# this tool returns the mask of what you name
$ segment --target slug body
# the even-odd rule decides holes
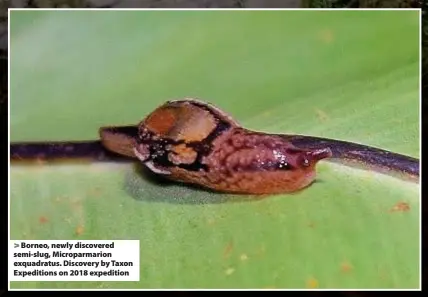
[[[100,141],[43,143],[27,143],[11,144],[11,160],[74,158],[83,158],[99,161],[115,161],[137,159],[153,172],[174,181],[195,184],[215,191],[246,194],[270,194],[295,192],[309,186],[316,178],[316,167],[319,160],[338,161],[352,166],[365,167],[378,172],[409,177],[413,180],[419,180],[419,160],[411,157],[359,144],[331,139],[299,135],[285,135],[271,134],[248,130],[240,126],[232,117],[212,105],[193,99],[170,101],[157,108],[137,125],[109,127],[100,127]]]
[[[317,162],[322,159],[331,156],[331,151],[327,148],[312,150],[299,149],[286,140],[278,136],[250,131],[241,127],[229,116],[212,106],[193,100],[171,101],[153,111],[138,127],[138,138],[134,148],[134,152],[138,159],[155,173],[161,174],[172,180],[196,184],[218,191],[234,193],[259,194],[294,192],[307,186],[315,180],[315,167]]]

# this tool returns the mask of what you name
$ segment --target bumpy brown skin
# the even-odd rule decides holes
[[[139,124],[139,136],[135,150],[135,155],[149,168],[155,172],[161,174],[172,180],[196,184],[216,191],[233,193],[250,194],[271,194],[295,192],[306,187],[312,183],[316,177],[315,168],[318,161],[331,156],[330,149],[305,150],[297,148],[289,142],[278,136],[252,131],[242,128],[229,116],[213,106],[194,100],[185,100],[181,101],[171,101],[160,107],[150,114]]]
[[[203,163],[209,167],[208,171],[189,172],[188,170],[177,167],[170,169],[171,173],[170,178],[201,185],[219,191],[236,193],[259,194],[290,193],[305,188],[313,182],[316,176],[315,169],[316,162],[331,155],[328,149],[314,152],[304,152],[281,140],[268,135],[256,135],[243,129],[235,129],[221,136],[213,142],[213,151],[207,156],[203,158]],[[282,159],[289,160],[282,163],[282,168],[278,168]]]

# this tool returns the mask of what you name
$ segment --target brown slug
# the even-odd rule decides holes
[[[109,151],[125,157],[136,158],[153,172],[174,181],[195,184],[213,190],[221,192],[245,194],[271,194],[295,192],[309,186],[316,178],[316,165],[321,160],[339,159],[353,163],[368,165],[378,171],[396,172],[415,178],[419,178],[419,161],[413,158],[358,144],[336,140],[308,136],[271,134],[253,131],[241,127],[231,116],[214,106],[195,99],[186,99],[174,101],[168,101],[148,115],[137,126],[107,127],[100,127],[100,141],[79,142],[11,144],[11,160],[33,158],[37,156],[44,158],[73,157],[86,157],[99,160],[114,158]]]
[[[278,136],[250,131],[241,127],[229,116],[212,106],[193,100],[168,102],[151,113],[138,125],[138,137],[134,148],[134,152],[138,159],[154,172],[164,175],[173,180],[197,184],[218,191],[234,193],[259,194],[294,192],[309,185],[315,178],[315,165],[320,160],[331,156],[331,152],[328,148],[312,150],[299,149],[286,140]]]

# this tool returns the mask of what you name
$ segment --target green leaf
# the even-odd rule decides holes
[[[13,11],[10,16],[11,28],[10,125],[12,141],[96,140],[99,126],[135,124],[164,101],[186,97],[196,97],[214,104],[232,115],[246,128],[275,133],[295,133],[355,141],[419,158],[419,11],[102,11]],[[303,191],[289,195],[273,195],[264,199],[216,194],[180,184],[158,184],[136,164],[11,165],[10,200],[11,239],[140,239],[140,282],[13,282],[12,288],[413,288],[419,287],[420,219],[419,184],[409,183],[387,176],[322,161],[317,167],[317,182]],[[408,205],[409,209],[400,209],[397,205]]]

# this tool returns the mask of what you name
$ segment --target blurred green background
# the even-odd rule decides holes
[[[99,126],[134,124],[166,100],[188,97],[196,97],[214,104],[231,114],[246,128],[277,133],[297,133],[349,140],[419,157],[419,11],[102,11],[13,11],[10,16],[10,109],[11,141],[96,139]],[[181,185],[161,185],[153,183],[132,164],[88,164],[24,166],[13,165],[11,169],[10,228],[12,239],[140,239],[140,282],[13,282],[13,288],[419,288],[419,185],[364,171],[323,162],[318,165],[318,182],[304,191],[291,195],[275,195],[262,200],[235,201],[234,197],[210,193]],[[403,204],[410,206],[406,211],[396,210]]]

